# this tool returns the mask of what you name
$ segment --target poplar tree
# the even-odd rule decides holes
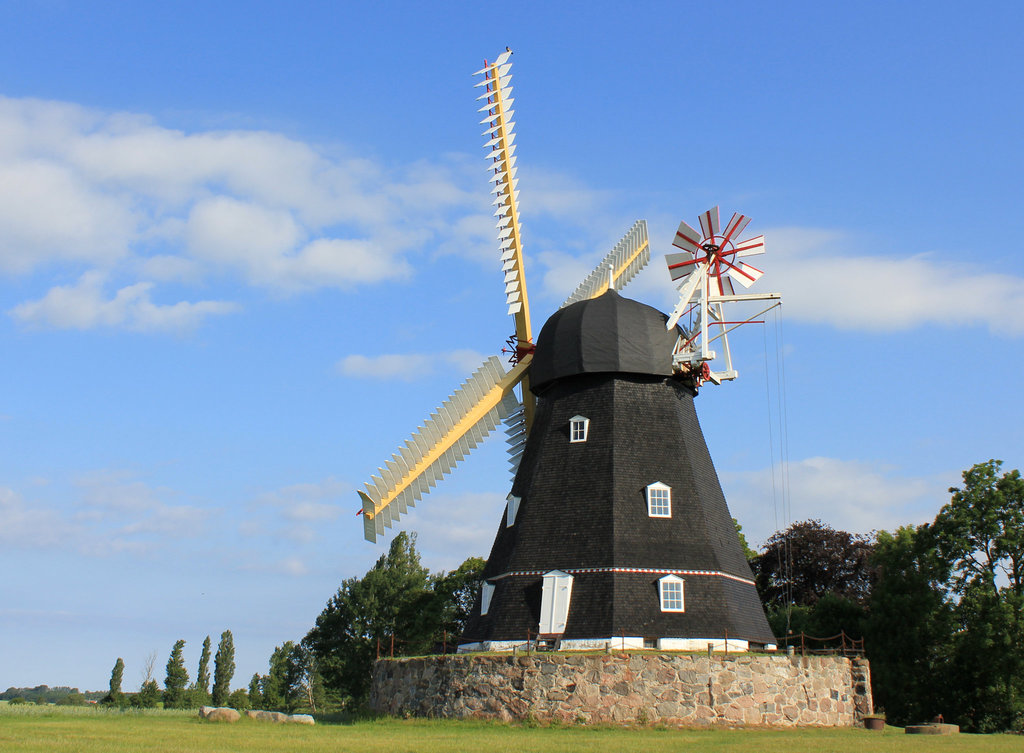
[[[195,705],[206,705],[210,700],[210,680],[209,665],[211,657],[211,639],[208,635],[203,642],[202,649],[197,672],[196,680],[193,686]]]
[[[214,706],[224,706],[230,694],[230,685],[235,669],[233,638],[230,630],[226,630],[222,633],[215,657],[214,682],[212,693],[212,702]]]
[[[102,703],[116,705],[120,705],[124,703],[125,697],[122,691],[122,685],[124,666],[123,659],[119,657],[114,666],[111,675],[108,695],[102,699]]]
[[[186,641],[180,638],[174,645],[166,667],[166,672],[164,698],[164,708],[185,708],[185,689],[188,683],[188,673],[184,663],[183,652]]]

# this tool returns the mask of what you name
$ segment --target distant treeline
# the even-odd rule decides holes
[[[65,702],[70,698],[75,700],[90,701],[98,701],[106,694],[101,691],[87,691],[83,693],[77,688],[63,686],[51,687],[43,684],[32,688],[24,688],[10,687],[0,695],[0,701],[12,701],[18,699],[30,703],[58,703]]]

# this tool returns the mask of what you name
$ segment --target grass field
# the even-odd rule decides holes
[[[343,724],[321,723],[314,727],[272,724],[244,719],[234,724],[204,722],[193,712],[156,711],[141,713],[47,707],[0,708],[0,750],[4,753],[364,753],[540,752],[553,753],[584,751],[588,753],[684,751],[750,753],[917,751],[998,752],[1024,750],[1024,738],[1008,735],[907,736],[898,728],[888,728],[882,733],[859,729],[737,729],[687,730],[647,728],[528,726],[478,722],[390,719]]]

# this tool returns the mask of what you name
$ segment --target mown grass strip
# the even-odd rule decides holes
[[[232,725],[204,722],[191,713],[163,712],[140,714],[96,711],[70,713],[50,707],[50,713],[0,713],[0,751],[24,753],[339,753],[476,753],[565,753],[584,751],[591,753],[686,751],[744,753],[791,753],[795,750],[811,753],[938,751],[997,753],[1022,750],[1022,738],[1012,735],[932,737],[906,736],[900,728],[887,728],[883,733],[857,729],[682,729],[588,726],[575,727],[514,725],[472,721],[384,719],[343,724],[322,723],[314,727],[272,724],[245,719]]]

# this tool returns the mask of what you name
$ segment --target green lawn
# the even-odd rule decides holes
[[[905,735],[900,728],[888,728],[882,733],[859,729],[741,729],[685,730],[651,728],[582,727],[539,727],[477,722],[418,720],[383,720],[341,724],[322,723],[315,727],[270,724],[244,719],[232,725],[201,721],[193,712],[117,713],[93,709],[67,710],[50,707],[17,713],[12,709],[0,708],[0,751],[14,753],[58,752],[77,753],[314,753],[401,753],[504,752],[560,752],[677,751],[774,753],[904,751],[1023,751],[1024,739],[1012,735],[935,737]]]

